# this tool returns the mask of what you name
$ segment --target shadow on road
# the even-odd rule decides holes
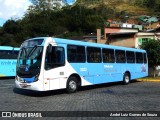
[[[6,80],[15,79],[15,77],[0,77],[0,80]]]
[[[15,88],[13,90],[14,93],[27,96],[36,97],[43,97],[56,95],[67,94],[66,89],[55,90],[47,91],[42,91],[44,92],[38,91],[27,90],[23,89]],[[77,92],[80,93],[84,91],[87,91],[100,88],[109,87],[115,86],[117,85],[121,85],[121,82],[114,82],[110,83],[106,83],[104,84],[92,85],[88,86],[80,87]],[[135,80],[134,80],[130,82],[132,83],[139,82]],[[72,93],[75,94],[77,93]]]
[[[13,91],[14,93],[27,96],[36,97],[44,97],[48,96],[55,95],[65,94],[67,92],[63,89],[58,90],[46,91],[42,91],[44,92],[40,91],[35,91],[22,89],[16,88],[14,88]]]

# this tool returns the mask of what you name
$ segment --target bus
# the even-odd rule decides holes
[[[16,48],[9,46],[0,46],[0,75],[1,79],[3,77],[12,77],[16,76],[16,64],[19,51],[20,48]]]
[[[128,84],[131,80],[143,77],[148,76],[148,67],[147,54],[145,50],[143,50],[132,48],[122,47],[103,44],[94,43],[65,39],[50,37],[39,37],[35,38],[29,39],[22,43],[18,57],[15,81],[16,88],[25,89],[39,91],[46,91],[60,89],[66,89],[70,93],[75,92],[81,86],[93,85],[98,84],[121,81],[125,84]]]

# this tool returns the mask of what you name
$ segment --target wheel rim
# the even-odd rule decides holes
[[[76,83],[75,81],[70,81],[69,84],[69,88],[73,90],[76,90],[76,86],[77,88]]]
[[[129,76],[125,76],[125,82],[128,83],[129,81]]]

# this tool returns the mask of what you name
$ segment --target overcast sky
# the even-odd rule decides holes
[[[12,18],[16,19],[14,18],[21,18],[23,16],[29,5],[31,5],[30,1],[28,0],[0,0],[0,25],[7,20]]]
[[[7,20],[12,18],[14,19],[21,18],[23,16],[27,9],[30,4],[31,6],[31,2],[28,0],[0,0],[0,26],[2,26],[5,22]],[[74,1],[75,0],[67,0],[68,3],[70,3]]]

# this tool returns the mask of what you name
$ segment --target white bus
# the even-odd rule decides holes
[[[125,84],[128,84],[131,80],[142,77],[148,76],[148,70],[147,55],[145,50],[107,45],[103,44],[92,43],[86,42],[76,41],[58,38],[44,37],[38,37],[40,38],[35,38],[27,40],[22,43],[18,57],[17,64],[15,83],[17,88],[32,90],[41,91],[45,91],[66,88],[68,92],[72,93],[76,91],[80,86],[84,86],[105,83],[112,82],[121,81]]]

